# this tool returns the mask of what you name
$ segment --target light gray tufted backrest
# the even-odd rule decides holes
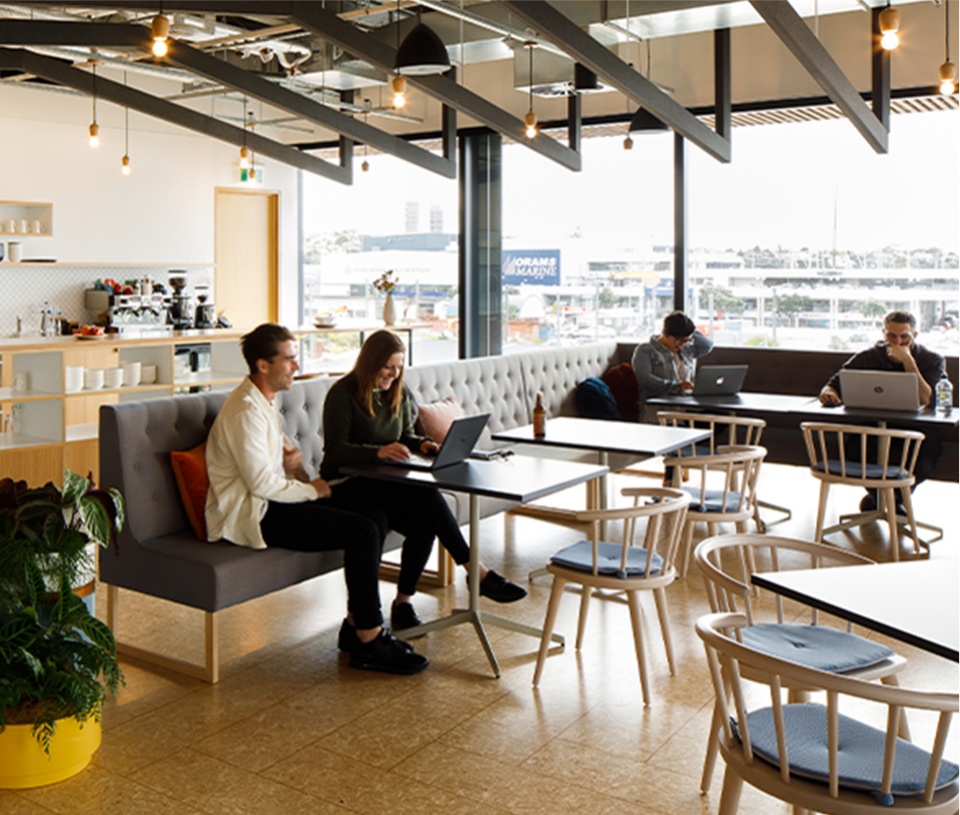
[[[617,342],[612,341],[574,347],[549,349],[536,353],[521,354],[524,387],[523,402],[532,408],[537,392],[542,392],[548,416],[577,416],[576,388],[579,383],[590,377],[599,377],[606,371],[620,362]]]

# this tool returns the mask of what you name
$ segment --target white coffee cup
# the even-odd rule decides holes
[[[33,233],[37,235],[43,234],[43,226],[41,220],[33,220]]]
[[[122,376],[122,385],[128,387],[132,387],[141,383],[141,364],[139,361],[126,363],[121,366]]]
[[[144,384],[155,384],[157,380],[157,365],[142,365],[140,381]]]
[[[64,387],[66,392],[70,393],[79,391],[83,388],[84,376],[84,366],[65,366],[64,371]]]
[[[30,222],[26,219],[22,219],[20,222],[20,228],[19,230],[21,234],[29,234],[30,230]]]
[[[6,226],[6,231],[11,234],[15,234],[17,230],[17,222],[12,218],[7,221]]]
[[[104,369],[96,368],[87,368],[84,373],[84,386],[86,390],[95,390],[103,388],[104,382]]]
[[[22,245],[16,241],[10,241],[8,244],[8,255],[10,262],[17,263],[22,259]]]
[[[124,372],[121,368],[114,367],[104,369],[104,386],[109,389],[115,389],[120,388],[123,382]]]

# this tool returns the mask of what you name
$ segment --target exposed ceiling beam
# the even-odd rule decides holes
[[[160,61],[183,68],[354,140],[448,178],[456,178],[456,163],[453,157],[442,157],[280,86],[255,74],[208,55],[171,38],[167,57]],[[76,45],[110,47],[136,47],[149,51],[150,41],[148,31],[144,26],[101,23],[0,21],[0,44],[43,45]]]
[[[351,168],[338,166],[319,158],[202,114],[101,77],[96,78],[96,95],[100,98],[224,142],[238,146],[246,144],[255,152],[283,163],[344,184],[352,184]],[[74,68],[61,61],[35,54],[26,50],[0,48],[0,68],[22,70],[57,84],[75,89],[92,96],[94,92],[94,78],[90,72]]]
[[[750,0],[752,6],[808,72],[838,106],[877,153],[886,153],[888,149],[888,131],[873,113],[849,80],[805,22],[797,13],[787,0]]]
[[[720,161],[729,162],[731,158],[731,143],[706,126],[679,104],[654,85],[549,3],[542,0],[497,0],[501,5],[534,27],[537,33],[560,47],[575,60],[593,71],[610,85],[635,102],[643,106],[673,129]]]
[[[578,153],[541,133],[536,139],[526,139],[523,122],[444,75],[431,76],[407,76],[407,84],[419,88],[432,97],[499,133],[572,170],[581,170],[581,159]],[[295,0],[287,5],[285,10],[293,19],[319,36],[386,72],[392,72],[395,59],[395,50],[375,37],[361,31],[310,0]]]
[[[166,61],[242,92],[267,104],[295,114],[301,118],[329,129],[354,141],[364,143],[377,150],[448,178],[455,178],[457,170],[455,160],[434,154],[416,145],[371,126],[351,116],[347,116],[245,70],[179,42],[170,41]]]

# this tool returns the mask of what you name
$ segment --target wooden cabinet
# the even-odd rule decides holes
[[[101,404],[143,400],[204,389],[232,389],[247,372],[239,346],[240,332],[195,332],[136,338],[110,336],[95,340],[79,340],[75,338],[15,339],[0,345],[0,477],[9,476],[37,485],[50,481],[61,485],[65,466],[79,473],[98,475],[98,417]],[[141,377],[146,370],[149,381],[111,387],[67,389],[67,366],[119,371],[126,363],[140,363]],[[186,367],[179,361],[187,350],[191,356]],[[200,360],[204,370],[195,370],[190,366]]]

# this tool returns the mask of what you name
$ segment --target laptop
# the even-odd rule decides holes
[[[382,463],[418,470],[434,470],[460,463],[469,457],[487,424],[490,414],[484,413],[455,419],[452,424],[436,456],[425,456],[413,453],[406,461],[387,461]]]
[[[734,395],[740,392],[748,369],[748,365],[705,365],[697,367],[692,395],[697,396],[722,395]]]
[[[852,408],[863,408],[879,410],[915,412],[920,410],[918,381],[914,373],[904,372],[842,369],[840,373],[840,387],[843,404]]]

